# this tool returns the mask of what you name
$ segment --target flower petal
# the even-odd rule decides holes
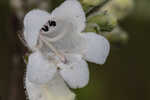
[[[27,43],[31,50],[33,50],[35,47],[36,46],[39,35],[40,30],[45,23],[46,25],[46,23],[50,18],[51,17],[50,14],[44,11],[40,10],[33,10],[28,13],[26,15],[24,19],[24,37]]]
[[[76,95],[72,92],[70,90],[65,83],[63,79],[59,74],[60,73],[57,73],[51,82],[48,83],[48,89],[46,90],[50,91],[51,97],[53,97],[53,99],[48,98],[50,99],[47,100],[74,100],[75,96]]]
[[[80,55],[69,55],[65,56],[67,57],[67,63],[65,64],[61,63],[57,65],[60,67],[60,73],[61,75],[67,83],[71,88],[81,88],[87,85],[89,80],[89,75],[88,64],[82,59]]]
[[[40,85],[35,84],[29,81],[28,78],[26,78],[25,83],[26,88],[27,92],[27,93],[29,100],[74,100],[75,96],[75,94],[69,90],[69,89],[66,85],[61,77],[57,74],[56,74],[52,80],[52,82],[51,80],[48,84]]]
[[[85,14],[82,8],[82,7],[78,1],[79,0],[66,0],[66,1],[53,11],[52,14],[56,19],[57,20],[64,20],[73,24],[75,28],[76,31],[79,32],[83,31],[83,30],[85,27],[85,20],[86,22]]]
[[[92,62],[96,63],[97,64],[104,64],[106,59],[108,55],[110,50],[110,46],[109,43],[103,36],[99,35],[98,35],[94,33],[89,32],[89,33],[82,34],[82,36],[86,39],[87,43],[86,42],[87,46],[84,52],[84,58],[89,61]]]
[[[29,80],[26,76],[25,81],[26,95],[27,95],[29,100],[45,100],[43,99],[47,100],[44,98],[46,97],[42,95],[43,91],[41,86],[35,84],[29,81]]]
[[[62,38],[58,40],[53,42],[53,40],[51,43],[56,49],[63,52],[72,53],[77,53],[83,49],[84,47],[85,49],[84,38],[81,37],[80,34],[75,34],[74,32],[70,31],[70,34],[64,34],[66,35]],[[70,30],[69,28],[68,30]]]
[[[57,49],[62,51],[65,52],[79,52],[84,45],[83,43],[83,39],[81,37],[79,33],[84,29],[85,25],[85,15],[83,10],[80,4],[77,0],[66,0],[66,1],[53,11],[52,14],[51,14],[56,21],[56,28],[55,33],[59,34],[55,39],[54,37],[52,42],[51,40],[52,45]]]
[[[46,83],[52,79],[56,72],[57,67],[51,62],[49,61],[45,58],[44,59],[43,55],[39,52],[38,51],[34,53],[29,56],[29,60],[27,66],[27,77],[29,80],[30,81],[37,84],[42,84]]]

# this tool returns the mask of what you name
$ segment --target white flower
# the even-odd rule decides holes
[[[80,4],[77,0],[66,0],[61,6],[57,8],[50,14],[44,11],[38,10],[32,10],[25,16],[24,21],[24,37],[26,41],[28,46],[33,52],[29,57],[29,60],[27,65],[26,82],[27,93],[30,100],[73,100],[75,96],[69,89],[67,85],[71,88],[81,88],[87,85],[89,80],[89,74],[88,65],[85,60],[99,64],[103,64],[108,56],[110,46],[107,40],[103,37],[94,33],[82,33],[85,27],[86,21],[85,14]]]

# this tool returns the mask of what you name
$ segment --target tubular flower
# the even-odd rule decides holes
[[[32,50],[32,54],[29,57],[26,75],[25,82],[27,93],[29,100],[74,100],[75,96],[73,92],[69,90],[68,86],[71,88],[81,88],[87,85],[89,80],[89,74],[88,65],[86,61],[93,62],[97,64],[104,64],[109,52],[110,47],[108,41],[103,37],[94,33],[89,32],[85,33],[81,32],[85,29],[86,21],[85,14],[80,4],[77,0],[67,0],[57,8],[51,13],[36,9],[31,11],[25,16],[24,21],[24,37],[29,49]]]

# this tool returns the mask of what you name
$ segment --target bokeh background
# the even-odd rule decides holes
[[[135,0],[135,6],[133,12],[129,15],[123,20],[119,23],[123,29],[127,31],[130,37],[128,44],[122,47],[115,49],[113,47],[107,61],[103,66],[99,66],[94,64],[90,64],[90,81],[87,87],[82,89],[74,90],[76,92],[78,100],[136,100],[150,100],[150,60],[149,62],[150,56],[150,0]],[[0,0],[0,100],[25,100],[25,97],[23,81],[25,70],[25,65],[23,61],[22,57],[25,51],[23,46],[19,40],[16,31],[22,27],[18,22],[8,0]]]

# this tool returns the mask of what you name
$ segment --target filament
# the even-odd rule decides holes
[[[66,59],[64,55],[60,52],[50,43],[48,38],[44,36],[42,36],[40,37],[43,42],[54,52],[56,56],[58,56],[60,60],[64,63],[66,63]]]

